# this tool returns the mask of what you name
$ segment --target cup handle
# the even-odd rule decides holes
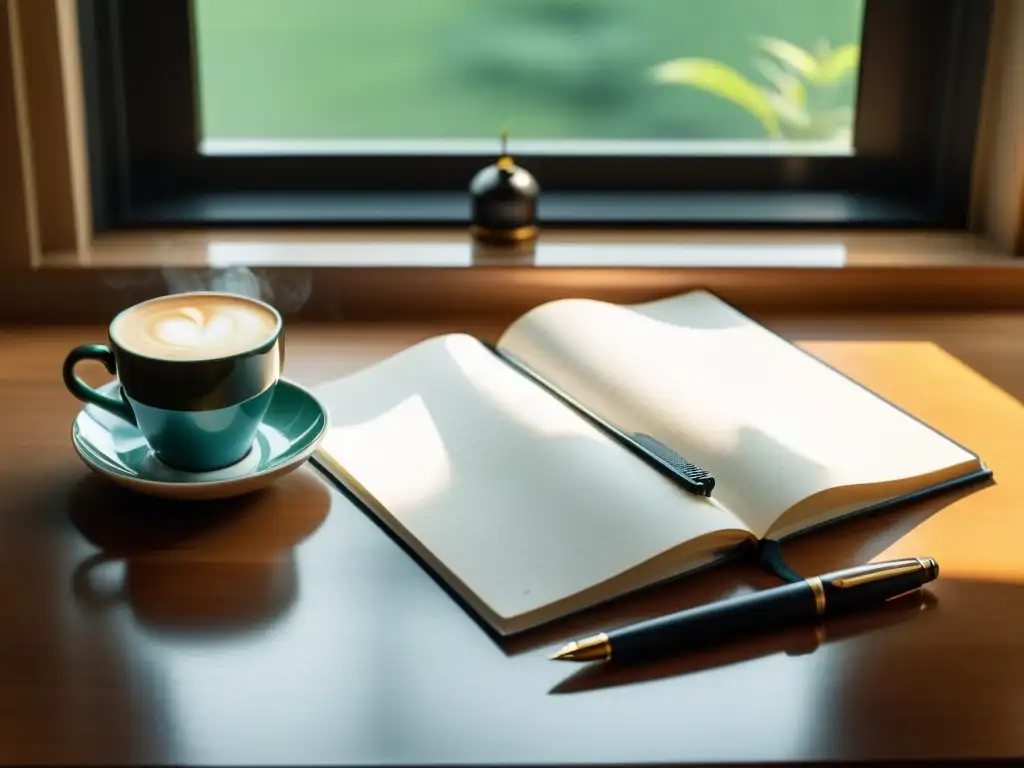
[[[91,576],[94,569],[107,563],[123,559],[104,552],[99,552],[87,558],[78,565],[73,573],[72,582],[73,593],[78,600],[91,607],[98,608],[108,607],[121,603],[125,598],[124,583],[115,589],[107,591],[98,589],[93,585]]]
[[[90,344],[77,347],[68,354],[63,367],[63,377],[65,385],[74,396],[83,402],[94,405],[111,413],[134,425],[137,425],[136,417],[119,389],[116,396],[105,395],[90,387],[75,375],[74,368],[77,363],[83,360],[95,360],[101,362],[110,374],[116,375],[116,364],[113,352],[104,344]]]

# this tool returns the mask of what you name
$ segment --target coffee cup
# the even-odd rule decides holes
[[[63,367],[64,382],[71,393],[81,401],[109,412],[137,426],[155,456],[170,467],[193,472],[209,471],[232,465],[249,454],[283,368],[284,346],[281,314],[264,302],[228,293],[192,292],[164,296],[139,303],[119,313],[108,326],[108,343],[78,346],[68,354]],[[115,395],[104,394],[82,382],[73,370],[80,360],[99,360],[121,385]]]

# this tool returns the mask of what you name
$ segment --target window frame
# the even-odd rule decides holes
[[[992,10],[992,0],[866,0],[855,136],[856,154],[850,157],[785,155],[650,157],[598,155],[516,155],[540,179],[543,189],[540,216],[549,225],[911,226],[967,227],[971,176]],[[464,224],[468,219],[467,181],[493,157],[485,154],[210,156],[199,155],[190,0],[138,3],[131,0],[78,0],[96,229],[160,225],[293,224]]]

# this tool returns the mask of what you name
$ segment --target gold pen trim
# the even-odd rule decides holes
[[[921,564],[930,580],[934,579],[938,577],[938,565],[934,558],[928,557],[924,558],[916,558]]]
[[[607,633],[601,633],[585,639],[568,643],[549,658],[554,660],[577,661],[609,661],[612,656],[612,646]]]
[[[815,576],[804,580],[810,587],[814,595],[815,606],[816,614],[820,616],[824,614],[826,607],[826,597],[823,584],[820,577]]]
[[[912,564],[895,567],[884,567],[859,575],[837,579],[832,582],[834,586],[843,589],[882,580],[890,577],[914,572],[922,568],[929,569],[922,561],[916,559]]]

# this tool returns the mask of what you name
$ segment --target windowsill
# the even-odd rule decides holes
[[[81,260],[73,254],[47,254],[40,268],[0,282],[0,318],[31,322],[102,321],[130,303],[172,291],[207,289],[255,292],[277,304],[286,315],[314,320],[380,320],[482,316],[509,319],[541,302],[573,295],[627,304],[700,287],[711,290],[748,311],[870,311],[875,312],[1024,310],[1024,260],[997,254],[980,239],[964,233],[927,231],[733,230],[544,230],[534,252],[505,257],[492,250],[477,253],[463,229],[385,230],[264,229],[135,231],[100,235]]]
[[[1024,268],[1024,260],[995,252],[983,239],[964,232],[788,230],[764,231],[724,230],[590,230],[544,229],[535,245],[510,248],[476,245],[462,229],[306,229],[142,230],[100,234],[81,260],[75,253],[49,253],[44,259],[43,268],[146,269],[306,268],[313,269],[463,269],[473,267],[573,269],[701,269],[705,270],[852,269],[871,267],[918,269],[945,267]]]

